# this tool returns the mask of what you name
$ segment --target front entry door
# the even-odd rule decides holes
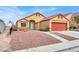
[[[29,24],[29,26],[30,30],[34,30],[35,28],[35,21],[33,20],[31,20]]]

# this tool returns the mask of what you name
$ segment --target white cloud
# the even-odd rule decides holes
[[[13,21],[15,24],[16,20],[17,20],[22,17],[23,14],[27,13],[27,11],[25,12],[24,10],[24,12],[20,10],[16,7],[12,6],[14,7],[0,7],[0,19],[2,19],[7,25],[8,21],[12,20],[10,21]]]
[[[44,13],[50,11],[54,11],[58,9],[56,8],[52,8],[50,7],[48,8],[44,9],[46,8],[42,9],[39,9],[39,8],[34,11],[37,12]]]

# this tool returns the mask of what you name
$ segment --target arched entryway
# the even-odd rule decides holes
[[[30,20],[29,23],[29,28],[30,30],[34,30],[35,28],[35,21],[34,20]]]

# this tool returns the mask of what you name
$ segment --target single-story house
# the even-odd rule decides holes
[[[72,29],[79,29],[79,23],[77,23],[77,19],[75,18],[79,17],[79,13],[67,13],[63,15],[68,19],[69,19],[69,28]]]
[[[36,13],[35,13],[29,16],[24,18],[17,21],[16,24],[18,30],[37,30],[50,31],[64,31],[69,30],[69,21],[68,20],[64,15],[60,14],[54,15],[55,16],[46,17],[38,12]]]
[[[17,21],[16,24],[18,30],[32,30],[39,29],[39,25],[38,23],[36,27],[36,23],[37,23],[41,21],[46,17],[44,16],[38,12],[36,13],[35,13],[31,15]]]

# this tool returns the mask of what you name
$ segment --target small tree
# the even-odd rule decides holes
[[[78,25],[78,29],[79,27],[79,16],[78,16],[76,17],[75,17],[77,25]]]
[[[77,24],[79,24],[79,16],[75,17],[76,21]]]

